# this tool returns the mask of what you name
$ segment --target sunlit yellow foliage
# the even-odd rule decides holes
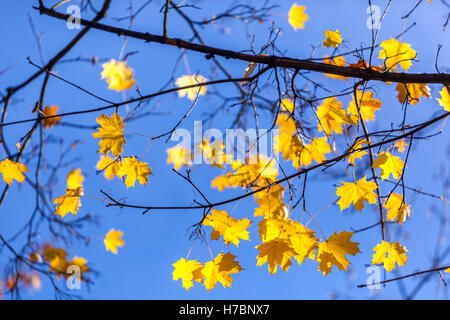
[[[25,177],[22,172],[28,172],[27,166],[24,164],[7,159],[5,159],[0,162],[0,173],[2,174],[4,182],[5,182],[9,185],[12,183],[13,179],[21,183],[25,181]]]
[[[133,78],[133,70],[129,67],[125,61],[118,61],[111,59],[110,61],[102,65],[103,70],[101,73],[101,78],[106,80],[109,85],[108,88],[112,90],[120,91],[130,89],[136,82]]]
[[[377,203],[377,196],[374,191],[377,187],[376,183],[366,180],[366,176],[355,182],[342,182],[343,186],[337,187],[336,195],[340,196],[338,203],[341,211],[349,207],[353,203],[356,210],[361,211],[364,207],[364,201],[366,201],[370,204],[374,204]]]
[[[400,43],[397,39],[391,38],[392,39],[383,41],[380,45],[383,49],[379,53],[378,59],[383,59],[386,67],[391,70],[393,69],[397,69],[398,65],[406,71],[412,66],[411,60],[416,59],[416,51],[411,48],[410,44],[404,43]]]
[[[396,262],[400,266],[405,266],[408,258],[405,254],[408,252],[406,248],[399,243],[401,242],[390,243],[382,240],[382,242],[373,248],[374,252],[372,264],[378,264],[383,263],[385,269],[389,272],[396,268]]]
[[[289,15],[288,19],[289,23],[294,29],[295,30],[304,28],[304,24],[309,18],[309,17],[305,12],[306,7],[301,5],[297,5],[295,2],[291,7],[288,15]]]
[[[127,144],[126,143],[123,132],[125,125],[123,122],[123,118],[116,113],[109,117],[103,114],[98,117],[96,121],[101,127],[97,128],[99,132],[92,133],[93,137],[102,139],[99,143],[100,148],[99,152],[107,155],[109,151],[115,156],[121,155],[123,151],[123,144]]]
[[[182,89],[177,91],[180,98],[186,96],[189,100],[194,101],[198,95],[205,95],[207,91],[207,86],[197,86],[202,83],[207,82],[206,78],[200,75],[184,75],[176,79],[175,85],[178,87],[183,87],[197,85],[192,88]]]
[[[123,231],[117,230],[113,228],[109,230],[109,231],[106,235],[104,241],[104,243],[106,251],[110,251],[115,254],[117,254],[118,250],[117,248],[119,247],[123,247],[125,244],[124,240],[122,239],[123,235]]]

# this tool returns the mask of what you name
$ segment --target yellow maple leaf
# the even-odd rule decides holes
[[[311,164],[313,160],[320,163],[326,160],[325,154],[331,152],[331,147],[328,143],[326,137],[322,137],[318,138],[316,136],[310,144],[304,144],[301,150],[299,157],[294,160],[293,164],[297,169],[303,166],[307,167]]]
[[[373,98],[373,92],[369,91],[362,92],[361,90],[357,90],[357,100],[360,107],[362,116],[365,121],[374,120],[375,116],[375,111],[380,109],[382,105],[381,101]],[[356,104],[354,95],[352,95],[352,99],[347,109],[347,112],[352,115],[353,120],[355,121],[359,120],[359,116],[358,109]]]
[[[268,268],[271,275],[277,272],[277,267],[279,264],[282,270],[287,271],[292,264],[291,259],[295,254],[295,252],[290,245],[290,242],[286,239],[273,239],[268,241],[257,246],[256,249],[260,251],[257,257],[257,266],[261,266],[268,262]]]
[[[207,139],[203,139],[200,145],[197,145],[196,147],[202,155],[205,160],[212,166],[224,169],[224,165],[222,164],[227,164],[231,163],[232,159],[232,155],[226,154],[223,150],[225,146],[222,141],[217,140],[211,145]]]
[[[53,106],[46,106],[43,112],[45,117],[53,116],[56,115],[57,111],[58,111],[59,107],[55,105],[51,105]],[[43,119],[43,126],[48,128],[58,123],[59,122],[61,117],[58,116],[58,117],[47,118]]]
[[[57,205],[54,215],[60,215],[62,219],[67,213],[71,212],[75,216],[81,206],[81,196],[83,196],[83,188],[82,187],[75,189],[66,189],[66,194],[53,200],[53,204],[59,203],[58,207]]]
[[[337,66],[344,66],[346,63],[346,61],[344,57],[342,56],[337,56],[332,59],[332,60],[326,55],[324,59],[323,58],[323,63]],[[344,76],[326,73],[325,74],[328,78],[339,79],[347,80],[349,78]]]
[[[175,170],[177,170],[183,165],[187,166],[191,166],[192,164],[193,155],[189,149],[181,147],[182,146],[176,146],[165,150],[168,154],[167,163],[173,163]]]
[[[138,180],[140,184],[144,184],[145,185],[148,181],[148,176],[152,174],[151,170],[146,162],[141,162],[134,157],[127,157],[123,159],[120,168],[117,172],[117,176],[121,177],[127,176],[125,182],[127,188],[135,185],[135,181]]]
[[[387,219],[392,221],[397,220],[401,224],[405,223],[406,218],[410,216],[410,205],[403,201],[403,196],[397,193],[392,193],[389,198],[385,201],[384,206],[387,210]]]
[[[400,177],[404,166],[404,162],[397,156],[395,156],[386,151],[381,153],[378,158],[374,160],[373,164],[373,168],[381,168],[381,178],[384,180],[389,179],[390,173],[397,181]]]
[[[117,247],[122,247],[126,244],[125,243],[123,239],[121,239],[123,235],[123,232],[119,230],[116,230],[113,228],[109,230],[109,231],[106,235],[104,241],[106,251],[110,251],[116,255],[118,251]]]
[[[287,111],[289,113],[293,113],[295,108],[294,103],[291,98],[283,98],[281,102],[281,110],[283,111]]]
[[[427,84],[421,83],[410,83],[406,84],[398,83],[396,89],[398,93],[397,97],[400,103],[404,103],[408,99],[409,103],[416,105],[419,101],[421,96],[427,98],[431,97],[431,93],[430,89]]]
[[[85,258],[81,257],[75,256],[72,260],[67,263],[68,265],[68,267],[73,266],[75,266],[79,268],[80,274],[80,280],[83,280],[84,276],[84,273],[86,273],[90,271],[89,267],[87,266],[87,262],[88,262]],[[72,275],[67,273],[65,275],[66,278],[68,278]]]
[[[251,222],[247,218],[241,219],[236,219],[228,215],[228,213],[224,210],[216,210],[211,210],[211,214],[207,215],[203,221],[203,225],[213,227],[213,231],[211,233],[211,240],[218,240],[222,236],[225,243],[228,245],[232,243],[239,247],[239,239],[249,240],[249,233],[246,229],[250,226]]]
[[[383,41],[379,46],[383,48],[380,52],[378,58],[384,60],[385,66],[389,69],[396,69],[400,65],[406,72],[412,65],[411,60],[415,59],[417,55],[415,50],[411,48],[410,44],[404,43],[400,43],[397,39],[391,38],[392,39]]]
[[[116,111],[110,118],[106,115],[102,114],[95,121],[100,124],[101,127],[97,128],[99,132],[92,133],[93,137],[102,139],[99,143],[100,148],[99,152],[106,155],[110,151],[115,156],[119,156],[123,151],[123,144],[127,144],[126,143],[123,132],[125,125],[123,122],[123,118],[119,116]]]
[[[304,28],[304,22],[306,22],[309,18],[309,17],[305,12],[306,7],[305,6],[297,5],[295,2],[291,7],[288,15],[288,19],[289,23],[294,29],[295,30]]]
[[[323,102],[318,108],[316,112],[318,119],[319,117],[318,131],[325,131],[326,135],[330,135],[334,132],[339,134],[343,133],[343,129],[342,125],[345,124],[355,125],[356,123],[346,112],[342,107],[342,103],[334,97],[326,98]]]
[[[328,48],[331,47],[335,48],[339,46],[340,43],[342,43],[342,40],[340,32],[339,32],[337,28],[334,32],[330,30],[324,32],[326,38],[327,39],[323,41],[323,45]]]
[[[355,209],[361,212],[364,207],[364,201],[366,201],[370,204],[375,204],[377,201],[377,196],[373,190],[377,188],[377,186],[374,182],[366,180],[366,176],[354,183],[350,182],[343,182],[341,181],[343,185],[341,187],[337,187],[336,195],[340,196],[338,203],[341,211],[349,207],[353,201]]]
[[[287,211],[286,205],[283,201],[284,195],[284,188],[279,184],[272,187],[268,190],[264,190],[255,194],[256,202],[259,206],[254,210],[254,216],[265,216],[265,218],[270,219],[282,218],[287,216],[288,212]]]
[[[200,75],[183,75],[176,79],[175,85],[179,87],[183,87],[200,84],[208,81],[206,78]],[[184,89],[178,90],[179,97],[183,97],[186,96],[189,100],[194,101],[198,95],[205,95],[207,91],[207,86],[195,86],[195,87]]]
[[[81,169],[76,169],[71,171],[70,171],[67,177],[67,188],[72,189],[76,189],[84,186],[82,184],[84,180],[84,177],[81,172]]]
[[[222,191],[226,188],[231,187],[232,185],[229,180],[229,175],[220,175],[222,176],[218,176],[212,180],[211,185],[212,188],[216,188],[220,191]]]
[[[111,59],[110,61],[103,64],[102,66],[103,70],[101,73],[101,78],[107,80],[105,81],[109,84],[108,88],[114,90],[119,91],[126,90],[132,87],[136,82],[133,78],[133,70],[129,67],[125,61],[118,61]]]
[[[396,262],[400,266],[405,266],[408,258],[405,254],[408,252],[406,248],[399,243],[401,242],[390,243],[382,240],[382,242],[373,248],[374,252],[372,264],[378,264],[383,263],[385,269],[389,272],[396,268]]]
[[[102,155],[96,165],[96,169],[104,172],[104,175],[106,179],[110,180],[114,178],[119,170],[121,166],[121,164],[120,160],[111,158],[112,157]]]
[[[175,281],[181,278],[183,287],[188,291],[193,286],[193,282],[198,276],[199,271],[203,265],[195,260],[187,260],[183,258],[171,265],[174,267],[174,271],[172,273],[174,282]]]
[[[450,111],[450,95],[448,90],[447,87],[444,86],[440,93],[441,98],[436,98],[441,106],[447,111]]]
[[[209,291],[215,287],[217,282],[220,282],[224,287],[231,287],[232,280],[231,274],[237,273],[242,270],[241,266],[239,265],[238,261],[234,261],[235,256],[230,253],[225,254],[221,253],[212,261],[206,262],[200,270],[203,277],[203,283],[206,289]]]
[[[27,166],[24,164],[7,159],[4,159],[4,160],[0,162],[0,173],[2,173],[3,179],[9,186],[12,183],[13,179],[21,183],[25,181],[25,177],[22,172],[28,172]]]
[[[347,270],[347,268],[350,263],[347,258],[345,254],[351,255],[355,255],[360,252],[358,245],[359,243],[351,241],[350,240],[353,235],[353,232],[344,231],[339,233],[334,232],[326,241],[319,243],[318,248],[316,260],[320,262],[319,268],[325,276],[331,272],[333,264],[340,270]]]

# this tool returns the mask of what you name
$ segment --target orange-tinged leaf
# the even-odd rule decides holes
[[[194,260],[187,260],[182,258],[173,264],[174,270],[172,273],[174,282],[175,281],[181,278],[183,287],[188,291],[193,285],[193,281],[196,277],[196,270],[202,268],[202,264]]]
[[[400,177],[404,166],[404,162],[397,156],[392,155],[388,152],[382,152],[377,159],[374,160],[373,164],[373,168],[382,168],[381,175],[382,180],[389,179],[390,173],[397,181]]]
[[[347,268],[350,263],[345,255],[355,255],[360,252],[358,245],[359,243],[351,241],[350,240],[353,235],[353,232],[348,232],[344,231],[336,234],[336,232],[325,241],[320,243],[319,242],[316,260],[320,262],[319,268],[325,276],[331,272],[333,264],[340,270],[347,270]]]
[[[93,137],[102,139],[99,143],[100,148],[99,152],[107,155],[109,151],[115,156],[119,156],[123,151],[123,146],[126,142],[124,137],[123,132],[125,125],[123,122],[123,118],[118,115],[118,113],[114,113],[110,118],[106,115],[102,114],[95,121],[100,124],[101,127],[97,128],[99,132],[92,133]]]
[[[288,19],[289,23],[294,29],[295,30],[304,28],[304,24],[309,18],[309,17],[305,12],[306,7],[305,6],[297,5],[295,2],[291,7],[288,15]]]
[[[137,179],[140,183],[145,185],[148,181],[148,176],[152,174],[151,170],[146,162],[141,162],[134,157],[127,157],[123,159],[120,168],[117,172],[117,176],[122,177],[126,176],[125,184],[129,187],[134,187]]]
[[[53,200],[53,204],[60,204],[57,206],[54,214],[59,215],[63,218],[67,213],[71,212],[75,216],[81,206],[81,197],[83,194],[83,188],[82,187],[75,189],[66,189],[66,194]]]
[[[232,243],[239,247],[239,239],[249,240],[249,233],[247,230],[251,223],[247,218],[241,219],[234,219],[233,217],[229,216],[227,212],[223,210],[216,210],[211,210],[211,214],[207,215],[203,221],[203,225],[210,226],[214,229],[211,234],[211,240],[218,240],[222,236],[225,243],[228,245]]]
[[[24,164],[7,159],[4,159],[4,160],[0,162],[0,172],[3,176],[3,180],[9,185],[12,183],[13,179],[21,183],[25,181],[25,177],[22,172],[28,172],[27,166]]]
[[[396,262],[400,266],[405,266],[408,258],[405,254],[409,251],[405,247],[400,244],[400,242],[390,243],[382,240],[382,242],[373,248],[374,252],[372,264],[378,264],[383,263],[385,269],[389,272],[396,268]]]
[[[110,251],[115,254],[117,254],[118,250],[117,248],[119,247],[123,247],[125,244],[124,240],[122,239],[123,233],[122,231],[113,229],[112,227],[106,235],[104,241],[106,251]]]
[[[395,142],[394,146],[399,152],[403,153],[408,145],[408,143],[404,140],[406,139],[402,139],[400,140]]]
[[[398,65],[406,71],[412,66],[411,60],[416,59],[416,51],[411,48],[410,44],[404,43],[400,43],[397,39],[391,38],[392,39],[383,41],[379,46],[383,48],[380,52],[378,58],[384,60],[385,66],[389,69],[397,69]]]
[[[364,207],[364,201],[366,201],[370,204],[375,204],[377,201],[377,196],[374,190],[378,187],[374,182],[366,180],[366,176],[354,183],[350,182],[341,182],[344,184],[340,187],[337,186],[336,195],[340,196],[338,203],[341,211],[349,207],[353,201],[355,209],[361,212]]]
[[[53,116],[56,115],[57,111],[58,111],[59,107],[55,105],[54,105],[50,107],[48,106],[46,106],[43,112],[45,117]],[[48,128],[58,123],[59,122],[61,117],[57,116],[59,117],[45,118],[43,121],[43,126]]]

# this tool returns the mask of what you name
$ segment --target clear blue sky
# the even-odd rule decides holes
[[[92,238],[88,246],[74,241],[67,249],[70,256],[78,255],[87,258],[91,267],[100,272],[89,292],[85,287],[77,293],[88,299],[284,299],[373,298],[398,299],[402,284],[409,290],[417,283],[417,278],[386,286],[379,295],[373,296],[368,289],[357,289],[355,285],[367,282],[366,266],[371,263],[372,249],[380,240],[379,228],[356,234],[352,240],[359,242],[362,253],[348,259],[352,262],[349,272],[332,271],[326,278],[317,270],[318,264],[309,261],[299,267],[296,263],[286,272],[270,275],[266,265],[257,268],[256,260],[258,240],[257,225],[259,218],[253,217],[254,201],[250,198],[241,201],[233,213],[236,218],[248,217],[253,223],[250,232],[251,241],[241,241],[239,248],[224,245],[222,241],[209,242],[214,254],[231,251],[245,270],[233,276],[232,288],[223,288],[220,284],[208,293],[203,286],[197,284],[187,293],[180,281],[172,281],[172,263],[187,255],[190,245],[188,227],[199,221],[202,211],[155,211],[143,216],[140,211],[105,207],[103,202],[92,198],[83,198],[79,214],[91,213],[99,218],[99,226],[89,225],[83,232]],[[305,0],[297,3],[306,5],[309,17],[305,29],[294,31],[287,21],[287,14],[293,1],[277,1],[280,5],[266,24],[250,24],[247,31],[239,21],[229,21],[202,29],[204,40],[208,45],[235,50],[248,50],[250,41],[245,31],[255,36],[255,49],[265,44],[272,20],[282,31],[276,45],[289,56],[297,58],[309,58],[314,45],[319,45],[324,38],[322,31],[339,29],[349,49],[370,45],[370,31],[366,26],[368,1],[319,1]],[[66,158],[75,160],[62,170],[54,189],[55,197],[63,194],[66,174],[72,169],[81,168],[85,177],[85,194],[101,198],[100,188],[129,203],[183,205],[192,203],[194,194],[192,188],[171,171],[171,166],[166,163],[166,149],[175,143],[157,142],[144,157],[154,173],[147,185],[128,189],[119,179],[108,181],[95,173],[98,145],[91,135],[92,130],[55,127],[45,131],[46,137],[63,138],[65,149],[77,138],[80,142]],[[41,64],[38,49],[28,20],[30,16],[38,33],[43,33],[42,45],[45,62],[54,56],[78,31],[66,29],[64,22],[38,13],[30,7],[38,1],[1,1],[0,6],[0,20],[3,44],[0,53],[0,70],[10,68],[0,78],[0,90],[19,83],[37,70],[25,60],[29,56],[36,63]],[[406,23],[418,23],[402,38],[418,52],[418,60],[408,72],[435,72],[434,67],[437,45],[443,44],[439,61],[441,71],[449,72],[449,31],[441,32],[448,9],[440,1],[424,2]],[[408,247],[408,263],[399,273],[388,274],[387,278],[429,268],[437,236],[438,221],[430,212],[432,205],[441,211],[444,202],[407,191],[406,198],[412,205],[412,217],[393,238]],[[409,161],[405,180],[407,185],[438,195],[444,194],[442,179],[448,178],[449,124],[442,133],[428,140],[416,142]],[[137,52],[128,58],[142,95],[154,92],[167,82],[180,51],[176,48],[130,39],[125,52]],[[162,114],[127,124],[127,131],[153,136],[169,130],[190,105],[190,101],[172,94],[151,100],[144,110],[156,107]],[[14,183],[0,211],[0,233],[7,237],[14,233],[30,215],[34,206],[34,192],[27,185]],[[122,94],[107,90],[107,84],[100,78],[101,64],[78,62],[58,64],[55,69],[58,74],[109,100],[123,101]],[[361,213],[350,210],[340,212],[338,206],[332,206],[318,216],[317,221],[326,234],[369,226],[377,221],[376,207],[372,206]],[[97,56],[101,59],[118,58],[124,39],[93,29],[65,58]],[[99,101],[56,79],[51,79],[44,103],[60,105],[60,113],[105,105]],[[386,129],[393,123],[398,124],[402,116],[401,106],[396,98],[395,85],[373,83],[374,90],[383,105],[370,129]],[[335,188],[340,179],[314,172],[309,178],[307,201],[310,212],[316,212],[336,199]],[[33,117],[31,111],[39,95],[42,77],[17,94],[7,116],[7,121]],[[411,9],[413,1],[394,1],[382,25],[378,40],[383,41],[402,32],[405,20],[399,19]],[[137,17],[133,29],[158,34],[162,32],[163,13],[158,12],[164,1],[156,0]],[[192,176],[212,202],[240,194],[242,190],[232,190],[221,193],[209,188],[210,180],[223,173],[220,169],[203,166]],[[409,108],[407,122],[414,125],[442,111],[436,100],[440,86],[430,85],[433,99],[426,99]],[[192,130],[193,121],[202,119],[205,113],[217,109],[217,97],[201,97],[196,108],[181,127]],[[103,237],[113,227],[124,231],[125,244],[117,256],[105,251]],[[185,8],[186,12],[198,18],[210,17],[224,8],[223,1],[200,1],[196,5],[203,9]],[[186,52],[190,70],[211,78],[211,65],[202,54]],[[169,37],[191,38],[189,27],[173,12],[169,12]],[[117,22],[114,18],[125,16],[128,2],[115,0],[104,23],[127,27],[127,20]],[[127,137],[125,155],[140,155],[150,144],[147,138],[133,135]],[[29,129],[29,124],[8,127],[5,133],[10,150]],[[235,77],[241,77],[247,63],[219,59]],[[24,298],[53,298],[51,286],[45,279],[40,292],[26,292]],[[209,260],[209,250],[199,241],[194,246],[190,257],[202,261]],[[314,74],[313,78],[337,91],[349,84]],[[94,126],[97,113],[64,119],[68,122]],[[436,293],[437,276],[415,297],[433,299]],[[213,126],[223,129],[229,127],[233,117],[222,111]],[[60,145],[50,145],[44,149],[49,162],[54,163],[59,155]],[[215,87],[223,94],[232,95],[235,89],[231,83]],[[321,47],[315,52],[316,57],[332,54],[332,50]],[[41,236],[42,242],[53,241],[44,227]],[[187,74],[186,64],[181,63],[175,75]],[[4,249],[0,259],[0,268],[6,264]],[[127,98],[138,95],[133,89],[126,93]],[[441,128],[438,124],[427,133],[436,133]],[[351,97],[345,97],[340,99],[346,107]],[[58,9],[64,11],[67,6],[78,1],[72,1]],[[134,1],[136,9],[146,1]],[[51,172],[43,163],[44,176]],[[443,247],[449,246],[448,239],[444,236]],[[440,289],[438,298],[445,298],[444,292]],[[300,189],[302,180],[294,180]],[[387,1],[373,1],[383,6]],[[261,123],[268,128],[270,120]],[[232,210],[234,204],[222,208]],[[47,6],[57,1],[46,1]],[[119,114],[127,115],[123,108]],[[65,219],[74,220],[70,214]],[[101,1],[94,1],[99,8]]]

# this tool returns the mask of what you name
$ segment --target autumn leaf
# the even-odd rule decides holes
[[[257,266],[261,266],[268,262],[268,266],[270,274],[277,273],[277,267],[279,264],[282,270],[287,271],[292,264],[291,259],[295,254],[295,252],[290,245],[289,241],[286,239],[273,239],[261,244],[255,248],[260,251],[257,257]]]
[[[363,69],[370,69],[374,71],[381,72],[385,71],[385,69],[380,67],[374,66],[370,66],[370,68],[369,68],[369,64],[364,60],[360,59],[357,60],[359,61],[355,64],[349,64],[346,66],[353,68]]]
[[[172,266],[174,267],[174,271],[172,273],[174,282],[175,281],[181,278],[183,287],[188,291],[193,285],[193,280],[198,277],[195,272],[201,268],[202,268],[202,264],[194,260],[187,260],[182,258],[176,262]]]
[[[431,93],[430,89],[427,84],[421,83],[410,83],[406,84],[398,83],[396,89],[398,93],[397,98],[402,105],[408,98],[409,103],[416,105],[419,101],[421,96],[427,98],[431,97]]]
[[[400,177],[404,166],[404,162],[397,156],[392,155],[388,152],[382,152],[377,159],[374,160],[373,164],[373,168],[382,168],[381,175],[382,180],[389,179],[390,173],[397,181]]]
[[[104,241],[106,251],[110,251],[115,254],[117,254],[118,250],[117,248],[119,247],[123,247],[125,244],[124,240],[121,239],[123,235],[123,232],[119,230],[116,230],[113,228],[109,230],[109,231],[106,235]]]
[[[283,111],[287,111],[289,113],[293,113],[295,108],[294,103],[291,99],[287,98],[283,98],[281,102],[281,110]]]
[[[447,87],[444,86],[440,93],[441,98],[436,98],[441,106],[447,111],[450,111],[450,95]]]
[[[288,15],[288,19],[289,23],[294,29],[295,30],[304,28],[304,24],[309,18],[309,17],[305,12],[306,7],[305,6],[297,5],[295,2],[291,7]]]
[[[326,98],[323,102],[318,108],[316,112],[318,119],[319,117],[318,131],[325,131],[326,135],[330,135],[334,132],[339,134],[343,134],[343,129],[342,125],[346,124],[353,125],[357,124],[346,112],[342,107],[342,103],[334,97]]]
[[[326,160],[325,154],[331,152],[331,147],[328,143],[326,137],[322,137],[318,138],[316,136],[310,144],[304,144],[300,152],[300,156],[294,160],[294,165],[297,169],[303,166],[307,167],[311,164],[313,160],[320,163]]]
[[[408,145],[408,143],[404,140],[406,139],[403,139],[399,140],[394,143],[394,147],[397,148],[398,151],[402,153],[403,153]]]
[[[90,271],[88,266],[87,265],[88,261],[85,258],[81,257],[75,256],[72,260],[68,262],[68,267],[72,266],[76,266],[80,272],[80,280],[83,280],[84,276],[83,275],[88,272]],[[72,275],[67,273],[66,272],[65,277],[68,278]]]
[[[47,128],[51,127],[59,122],[61,117],[57,116],[59,117],[44,118],[43,121],[43,126]],[[59,107],[55,105],[54,105],[50,107],[48,106],[46,106],[43,112],[45,117],[48,117],[56,115],[57,111],[58,111]]]
[[[165,150],[168,154],[167,163],[173,163],[174,169],[177,170],[183,165],[187,166],[191,166],[192,164],[193,155],[189,149],[181,147],[182,146],[176,146]]]
[[[362,116],[365,121],[374,120],[375,118],[375,111],[380,109],[382,105],[381,101],[373,98],[373,92],[369,91],[362,92],[361,90],[357,90],[357,101],[361,111]],[[359,116],[358,109],[356,104],[354,95],[352,95],[352,99],[347,109],[347,112],[352,115],[353,120],[355,121],[359,120]]]
[[[328,64],[336,66],[344,66],[346,63],[346,61],[344,57],[342,56],[337,56],[332,59],[332,60],[326,56],[325,57],[323,60],[323,64]],[[349,78],[344,76],[326,73],[325,74],[328,78],[339,79],[347,80]]]
[[[67,213],[71,212],[75,216],[81,206],[81,197],[83,194],[83,188],[82,187],[75,189],[66,189],[66,194],[53,200],[53,204],[60,203],[56,208],[55,215],[60,215],[62,219]]]
[[[387,219],[392,221],[397,220],[401,224],[405,223],[406,218],[410,216],[410,205],[404,202],[403,196],[397,193],[392,193],[389,198],[385,201],[384,206],[387,210]]]
[[[152,174],[151,170],[146,162],[142,162],[138,160],[134,157],[127,157],[123,159],[120,168],[117,172],[117,176],[121,177],[127,176],[125,182],[127,188],[135,185],[136,179],[141,184],[145,185],[148,181],[148,176]]]
[[[25,181],[25,177],[22,172],[28,172],[27,166],[24,164],[7,159],[4,159],[4,160],[0,162],[0,173],[2,173],[3,179],[9,186],[12,183],[13,179],[21,183]]]
[[[175,85],[179,87],[183,87],[200,84],[201,83],[208,82],[206,78],[200,75],[184,75],[176,79]],[[184,89],[178,90],[179,97],[184,97],[186,96],[189,100],[194,101],[198,95],[205,95],[207,91],[207,86],[195,86],[195,87]]]
[[[250,222],[247,218],[241,219],[234,219],[233,217],[229,216],[227,212],[223,210],[217,210],[213,209],[210,214],[205,217],[203,221],[203,225],[213,227],[213,231],[211,233],[211,240],[218,240],[222,236],[225,243],[228,245],[231,243],[235,244],[238,248],[240,239],[249,240],[249,233],[246,229],[250,226]]]
[[[378,264],[383,263],[385,269],[389,272],[396,268],[396,262],[400,266],[405,266],[407,261],[408,257],[406,256],[407,250],[404,246],[400,245],[400,242],[390,243],[382,240],[382,242],[373,248],[374,252],[372,264]]]
[[[67,177],[67,188],[72,189],[77,189],[83,187],[82,182],[83,184],[84,178],[84,177],[81,172],[81,169],[76,169],[71,171],[70,171]]]
[[[339,233],[333,232],[335,233],[326,240],[326,241],[319,243],[318,248],[316,260],[320,262],[319,268],[325,276],[331,272],[333,264],[340,270],[347,270],[347,268],[350,263],[345,255],[355,255],[360,252],[358,245],[359,243],[351,241],[350,240],[353,235],[353,232],[344,231]]]
[[[115,156],[119,156],[123,151],[123,144],[127,144],[126,143],[123,132],[125,125],[123,122],[123,118],[119,116],[116,111],[110,118],[106,115],[102,114],[95,121],[100,124],[101,127],[97,128],[99,132],[92,133],[93,137],[102,139],[99,143],[100,148],[99,152],[106,155],[110,151]]]
[[[355,209],[361,212],[364,207],[364,201],[366,201],[370,204],[375,204],[377,201],[377,196],[373,190],[377,188],[377,186],[374,182],[366,180],[366,176],[354,183],[350,182],[343,182],[341,181],[343,185],[341,187],[337,187],[336,195],[340,196],[338,203],[341,211],[349,207],[353,201]]]
[[[121,166],[121,163],[119,159],[115,159],[108,156],[101,155],[100,159],[97,163],[96,165],[96,169],[104,172],[104,175],[106,179],[110,180],[114,178],[119,170]]]
[[[61,275],[66,273],[68,263],[67,262],[67,252],[63,249],[54,247],[50,245],[44,245],[43,251],[44,261],[48,263],[51,273],[56,273],[59,279]]]
[[[222,141],[216,139],[212,146],[207,139],[203,139],[200,145],[196,146],[198,150],[206,161],[208,163],[212,166],[224,169],[224,164],[231,163],[232,159],[232,155],[226,154],[223,150],[225,146]]]
[[[133,70],[129,67],[125,61],[116,61],[112,58],[110,61],[102,65],[103,70],[101,73],[101,78],[106,80],[109,85],[108,88],[112,90],[119,91],[126,90],[132,87],[136,82],[133,78]]]
[[[411,60],[416,59],[416,51],[411,48],[410,44],[404,43],[400,43],[397,39],[391,38],[392,39],[383,41],[379,46],[383,48],[380,52],[378,58],[384,60],[385,66],[389,69],[397,69],[398,65],[406,71],[412,66]]]
[[[335,48],[339,46],[342,42],[342,40],[340,32],[338,30],[334,31],[334,32],[330,30],[324,32],[326,38],[327,39],[323,41],[323,45],[328,48],[331,47]]]
[[[220,282],[224,287],[231,287],[232,280],[231,274],[237,273],[242,270],[242,269],[238,262],[234,260],[235,256],[230,253],[225,254],[221,253],[212,261],[206,262],[200,270],[203,277],[203,283],[206,289],[209,291],[215,287],[217,282]]]

